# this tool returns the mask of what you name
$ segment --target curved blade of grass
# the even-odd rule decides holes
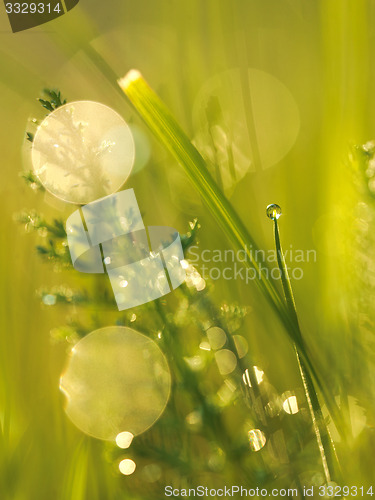
[[[260,277],[256,282],[285,327],[286,331],[310,373],[314,378],[324,398],[340,434],[344,435],[341,429],[339,409],[320,378],[311,361],[307,347],[303,343],[298,323],[290,312],[271,281],[262,277],[259,264],[254,257],[260,252],[250,252],[251,248],[257,249],[255,242],[232,206],[220,190],[208,171],[205,161],[178,124],[165,105],[137,70],[131,70],[125,77],[119,80],[118,84],[146,124],[158,139],[182,166],[219,225],[236,249],[245,250],[247,257],[245,263],[257,272]],[[267,263],[259,259],[262,266],[268,268]]]
[[[257,246],[231,205],[222,193],[209,173],[204,159],[190,141],[165,106],[154,92],[148,85],[139,72],[132,69],[123,79],[119,80],[119,85],[152,131],[184,168],[187,174],[215,218],[217,222],[237,248],[245,250],[252,267],[259,273],[259,265],[252,255],[258,252],[250,252],[248,247],[257,248]],[[287,322],[287,311],[277,291],[271,282],[262,278],[257,282],[265,295],[278,314]]]
[[[340,467],[334,444],[331,439],[326,423],[324,419],[319,401],[311,376],[300,356],[296,344],[295,351],[307,401],[320,454],[325,477],[327,482],[332,481],[332,474],[340,474]],[[301,342],[303,342],[292,288],[284,256],[281,245],[278,224],[278,215],[273,218],[274,224],[274,234],[278,265],[280,272],[285,299],[289,313],[296,325],[298,334]]]

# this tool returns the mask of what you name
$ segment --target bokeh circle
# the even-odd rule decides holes
[[[231,195],[235,187],[248,172],[269,168],[279,163],[289,153],[295,142],[300,130],[300,114],[295,98],[287,87],[276,77],[259,69],[249,68],[243,72],[236,67],[213,76],[203,84],[197,95],[193,108],[193,123],[196,134],[194,138],[195,144],[210,166],[216,166],[212,173],[222,186],[226,194]]]
[[[113,326],[96,330],[79,341],[72,350],[69,361],[60,381],[60,388],[66,397],[66,413],[72,422],[83,432],[98,439],[115,441],[119,433],[128,432],[135,436],[143,432],[153,425],[162,414],[169,399],[171,384],[171,377],[166,358],[156,343],[146,336],[128,327]]]
[[[65,201],[78,204],[85,204],[116,192],[126,180],[130,174],[134,163],[135,149],[133,137],[129,127],[120,115],[108,106],[97,102],[89,101],[76,101],[62,106],[50,113],[39,126],[34,137],[32,149],[32,162],[34,171],[45,188],[55,196]]]

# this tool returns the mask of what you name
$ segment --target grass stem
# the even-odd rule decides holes
[[[294,344],[298,364],[306,398],[311,416],[314,431],[320,454],[325,477],[327,482],[331,481],[334,476],[337,480],[337,476],[340,468],[334,445],[332,441],[325,421],[322,412],[317,393],[315,389],[313,380],[309,372],[299,354],[298,348]],[[300,342],[303,343],[293,292],[286,264],[281,245],[278,223],[278,214],[272,217],[274,224],[274,234],[278,265],[280,272],[285,299],[290,316],[294,321],[300,338]]]

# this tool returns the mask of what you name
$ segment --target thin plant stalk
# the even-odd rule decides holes
[[[252,252],[257,246],[240,218],[231,204],[226,198],[213,179],[208,170],[204,159],[188,138],[165,105],[144,79],[138,70],[129,70],[127,75],[119,80],[118,84],[141,117],[158,139],[182,166],[195,187],[217,222],[236,249],[244,250],[248,258],[245,262],[247,266],[256,271],[259,278],[255,281],[281,321],[287,333],[305,365],[316,381],[318,387],[323,395],[330,413],[334,419],[339,433],[345,435],[341,428],[340,412],[334,400],[327,391],[312,363],[307,347],[302,341],[298,324],[278,292],[273,282],[262,276],[259,264],[253,255],[259,255],[259,252]],[[268,268],[267,262],[261,261],[262,267]]]
[[[331,481],[334,473],[339,474],[340,468],[334,444],[331,438],[323,416],[317,393],[315,389],[314,384],[309,372],[300,356],[297,346],[294,344],[295,351],[305,394],[311,417],[314,431],[320,454],[325,477],[327,482]],[[300,338],[301,343],[303,343],[293,292],[286,264],[281,245],[278,223],[278,216],[275,212],[272,218],[274,223],[274,234],[278,265],[280,272],[281,280],[285,298],[289,313],[296,325]]]

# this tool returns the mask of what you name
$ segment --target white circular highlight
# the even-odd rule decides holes
[[[38,128],[32,146],[32,162],[34,171],[45,188],[55,196],[65,201],[78,204],[86,204],[99,198],[112,194],[119,189],[129,176],[134,163],[135,149],[133,138],[129,127],[120,115],[108,106],[97,102],[87,101],[76,101],[59,107],[45,118]]]
[[[134,473],[136,468],[136,464],[133,460],[129,459],[123,459],[119,464],[119,468],[120,472],[124,475],[130,475]]]
[[[171,383],[170,371],[164,355],[156,343],[144,335],[128,327],[113,326],[96,330],[79,341],[72,350],[69,361],[60,381],[60,388],[66,397],[66,413],[71,420],[82,432],[99,439],[119,442],[122,446],[126,445],[130,438],[129,434],[135,436],[143,432],[153,425],[163,412],[169,398]],[[126,434],[122,429],[127,429]]]
[[[116,443],[118,447],[122,449],[126,449],[129,448],[133,440],[134,436],[132,433],[126,431],[119,433],[116,437]]]

